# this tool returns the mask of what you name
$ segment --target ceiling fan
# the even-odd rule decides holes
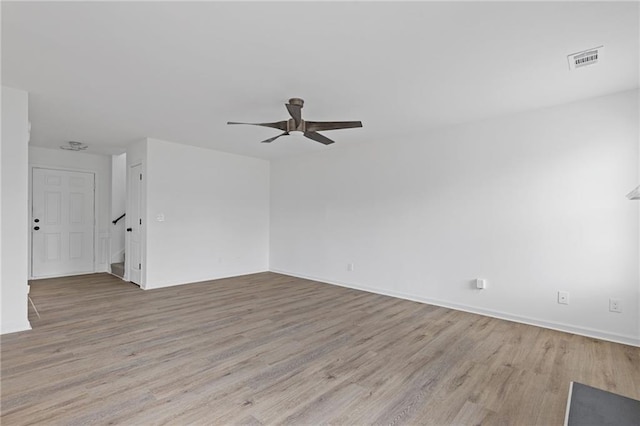
[[[260,126],[274,128],[283,131],[281,134],[262,141],[262,143],[270,143],[282,136],[288,135],[293,131],[298,131],[302,132],[304,136],[317,142],[327,145],[334,143],[334,141],[319,133],[319,131],[353,128],[362,127],[362,121],[330,121],[324,122],[308,121],[302,120],[301,111],[304,103],[303,99],[297,98],[292,98],[285,105],[292,119],[277,122],[259,123],[227,122],[227,124],[243,124]]]

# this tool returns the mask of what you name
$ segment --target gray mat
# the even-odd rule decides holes
[[[595,425],[602,426],[606,425],[627,426],[640,426],[640,401],[595,388],[576,382],[572,382],[571,386],[566,418],[564,423],[569,426],[584,426]]]

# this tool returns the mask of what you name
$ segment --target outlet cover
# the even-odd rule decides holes
[[[619,299],[615,299],[611,298],[609,301],[609,308],[610,312],[621,313],[622,311],[621,303]]]
[[[563,304],[568,305],[569,303],[569,293],[564,291],[559,291],[558,294],[558,304]]]
[[[347,271],[354,271],[354,264],[352,263],[348,263],[347,266]]]

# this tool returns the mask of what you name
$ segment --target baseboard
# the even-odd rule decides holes
[[[3,323],[0,327],[0,334],[5,334],[31,330],[32,328],[28,320],[24,322],[15,322]]]
[[[151,290],[170,287],[183,285],[194,284],[210,281],[213,281],[222,279],[239,277],[261,273],[268,272],[270,271],[267,269],[260,269],[260,270],[245,272],[238,274],[222,275],[209,278],[203,278],[196,281],[182,282],[168,283],[156,284],[152,284],[146,283],[146,285],[140,287],[146,290]]]
[[[640,336],[636,337],[634,336],[612,333],[600,330],[583,327],[579,327],[567,324],[548,321],[542,319],[534,318],[460,304],[403,293],[347,283],[334,281],[278,269],[269,269],[272,272],[325,283],[382,295],[428,304],[452,309],[510,321],[554,330],[633,346],[640,347]]]
[[[115,274],[114,273],[110,271],[106,271],[106,273],[124,281],[128,281],[126,280],[125,279],[125,278]]]
[[[34,277],[30,276],[28,279],[31,281],[44,280],[54,278],[60,278],[76,276],[96,274],[99,273],[110,272],[105,268],[104,270],[100,269],[101,270],[95,269],[94,270],[94,271],[83,272],[65,273],[61,275],[51,275],[40,277]]]

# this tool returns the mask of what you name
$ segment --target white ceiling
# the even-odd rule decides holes
[[[559,104],[639,87],[639,4],[635,2],[576,3],[572,2],[520,3],[368,2],[237,3],[223,2],[123,2],[13,3],[2,1],[2,84],[30,92],[31,145],[54,148],[72,139],[90,144],[89,153],[121,153],[129,142],[150,137],[269,159],[376,139],[392,141],[405,137],[417,137],[422,129]],[[226,126],[226,121],[276,121],[289,118],[283,104],[291,97],[304,97],[303,118],[310,120],[362,120],[365,127],[324,133],[338,142],[327,147],[295,134],[266,145],[258,142],[279,133],[274,129],[246,126]],[[601,64],[569,72],[566,55],[602,44],[606,46]]]

